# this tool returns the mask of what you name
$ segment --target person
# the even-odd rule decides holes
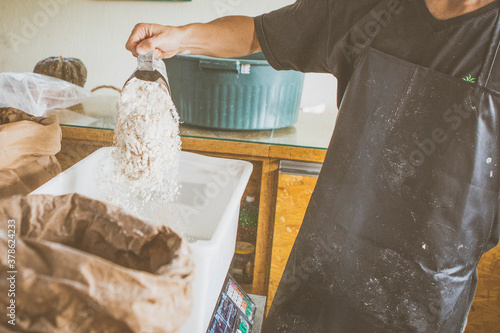
[[[264,332],[333,332],[337,333],[406,332],[464,332],[477,281],[477,264],[482,254],[495,246],[499,238],[498,205],[500,182],[498,108],[500,104],[500,60],[498,54],[500,42],[500,0],[299,0],[294,4],[254,18],[240,16],[224,17],[205,24],[191,24],[180,27],[140,24],[135,27],[126,46],[134,55],[156,49],[159,56],[168,58],[177,54],[199,54],[220,57],[237,57],[260,51],[275,69],[330,73],[338,78],[339,116],[317,184],[264,327]]]

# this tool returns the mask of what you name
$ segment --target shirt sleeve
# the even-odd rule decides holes
[[[280,70],[295,70],[305,72],[319,72],[337,74],[339,65],[332,55],[334,47],[358,21],[385,0],[298,0],[293,4],[255,18],[255,25],[256,33],[264,55],[273,68]]]
[[[327,51],[329,24],[328,0],[299,0],[294,4],[254,18],[256,33],[264,55],[272,67],[278,70],[295,70],[305,72],[328,72],[327,63]]]

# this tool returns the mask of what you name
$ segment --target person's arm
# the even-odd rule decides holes
[[[156,49],[156,53],[163,58],[168,58],[178,54],[193,54],[227,58],[243,56],[257,52],[261,50],[255,31],[254,24],[254,18],[243,16],[227,16],[208,23],[195,23],[179,27],[165,26],[154,24],[148,24],[142,23],[135,26],[125,47],[136,56],[147,52]]]

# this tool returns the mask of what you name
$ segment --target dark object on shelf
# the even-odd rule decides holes
[[[241,204],[239,219],[239,229],[238,231],[239,235],[238,240],[244,242],[255,244],[256,240],[258,223],[258,216],[259,212],[258,205],[255,201],[255,197],[250,195],[249,194]]]
[[[253,278],[254,259],[255,253],[255,246],[252,244],[244,242],[237,242],[235,252],[230,268],[230,273],[235,279],[241,283],[251,283]]]
[[[246,57],[225,59],[202,56],[195,56],[179,55],[165,61],[170,82],[173,100],[184,123],[210,128],[240,130],[253,130],[283,128],[295,124],[297,120],[303,86],[304,74],[293,71],[276,71],[268,63],[262,53],[257,53]]]

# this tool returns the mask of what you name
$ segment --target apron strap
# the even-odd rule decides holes
[[[497,14],[497,21],[494,30],[495,30],[492,39],[492,43],[485,62],[483,65],[480,76],[478,80],[478,84],[489,89],[500,92],[500,28],[500,11]]]

